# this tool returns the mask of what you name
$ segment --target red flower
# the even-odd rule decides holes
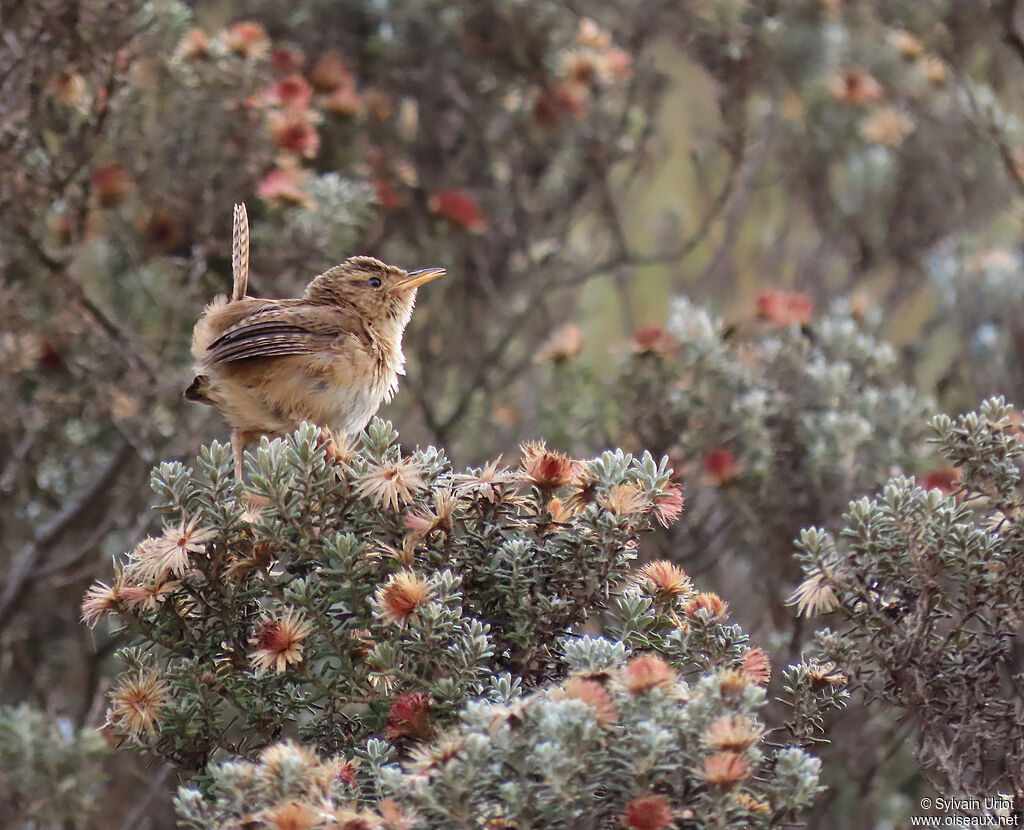
[[[429,203],[429,207],[432,213],[447,220],[454,227],[476,233],[483,232],[486,228],[486,221],[482,212],[475,200],[469,193],[461,189],[440,190],[432,196]]]
[[[422,692],[408,692],[393,702],[389,711],[386,726],[387,737],[392,740],[404,737],[420,740],[426,740],[432,737],[435,732],[429,722],[429,713],[430,699],[428,695]]]
[[[381,178],[375,178],[370,181],[375,188],[376,194],[377,204],[381,211],[392,211],[396,210],[402,206],[403,201],[393,183],[387,179]]]
[[[647,353],[665,356],[672,354],[679,346],[677,339],[664,327],[652,324],[640,327],[634,332],[631,345],[634,352],[641,354]]]
[[[586,104],[580,92],[579,86],[571,83],[564,83],[555,87],[542,89],[535,92],[533,100],[532,114],[534,124],[539,127],[550,128],[557,127],[564,119],[578,119],[586,113]]]
[[[766,289],[759,294],[756,303],[756,313],[759,318],[779,327],[784,327],[796,323],[803,325],[809,322],[813,311],[813,305],[807,295],[797,292],[787,292],[776,289]]]
[[[731,453],[725,447],[716,447],[706,454],[702,460],[703,467],[712,483],[716,486],[721,486],[729,483],[737,478],[742,468]]]
[[[623,823],[634,830],[661,830],[671,824],[673,820],[673,816],[668,800],[662,795],[650,795],[641,798],[637,798],[630,801],[622,818]]]
[[[279,148],[311,159],[317,154],[320,144],[320,137],[307,111],[299,109],[291,109],[285,112],[276,113],[271,117],[269,125],[271,138]]]
[[[930,471],[925,477],[921,486],[927,490],[938,489],[948,496],[957,490],[959,486],[961,475],[961,470],[951,467],[947,467]]]
[[[94,169],[91,179],[91,185],[100,206],[104,208],[111,208],[121,203],[131,187],[131,181],[126,170],[116,165],[103,165]]]
[[[306,107],[312,99],[313,90],[302,75],[295,73],[282,78],[270,86],[265,95],[266,99],[272,104],[283,106]]]
[[[311,177],[309,173],[295,166],[270,170],[258,185],[257,192],[259,197],[272,204],[285,207],[307,206],[312,204],[312,199],[303,187]]]
[[[287,75],[300,71],[304,62],[304,55],[297,49],[289,47],[277,47],[272,50],[270,59],[273,69],[278,73],[282,75]]]

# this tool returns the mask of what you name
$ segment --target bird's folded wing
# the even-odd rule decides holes
[[[211,344],[204,359],[209,364],[226,363],[254,358],[307,354],[328,350],[347,334],[353,334],[346,325],[349,315],[326,309],[307,312],[297,309],[275,309],[256,313],[235,325]]]

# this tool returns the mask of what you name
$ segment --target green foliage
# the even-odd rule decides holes
[[[164,463],[152,472],[159,510],[168,522],[162,537],[143,540],[126,558],[111,585],[96,584],[85,599],[84,616],[94,623],[110,614],[136,644],[119,652],[125,669],[112,693],[108,718],[116,733],[200,776],[177,802],[184,820],[205,827],[277,815],[293,801],[371,822],[388,821],[389,811],[432,827],[482,826],[501,817],[525,826],[554,827],[570,820],[611,827],[633,809],[693,810],[702,826],[773,827],[789,822],[817,791],[817,765],[799,747],[818,739],[824,711],[844,705],[840,676],[814,685],[807,665],[791,668],[807,694],[792,697],[785,754],[762,744],[761,710],[771,667],[738,626],[725,624],[725,604],[715,595],[697,593],[681,570],[663,561],[632,572],[638,534],[677,518],[682,499],[665,460],[613,451],[585,463],[530,443],[515,470],[494,463],[456,475],[441,452],[430,447],[403,456],[392,425],[374,420],[356,451],[340,446],[310,425],[248,453],[249,490],[233,480],[231,451],[218,443],[204,448],[194,468]],[[605,612],[609,638],[580,635],[581,624]],[[257,766],[237,761],[203,770],[217,750],[261,760]],[[337,758],[323,762],[283,737],[296,738]]]
[[[58,827],[70,830],[87,830],[92,826],[103,800],[105,777],[101,763],[109,751],[101,736],[91,729],[76,732],[65,720],[55,719],[27,705],[0,707],[0,820],[3,826],[25,830],[47,830]]]
[[[1024,512],[1024,494],[1021,490],[1019,416],[1000,398],[985,401],[979,410],[955,418],[937,416],[931,424],[939,450],[962,474],[955,494],[920,488],[913,479],[895,478],[876,497],[852,502],[838,538],[821,530],[809,529],[801,535],[799,557],[807,577],[803,587],[809,611],[837,611],[836,628],[818,633],[820,647],[870,697],[899,710],[917,729],[919,758],[948,791],[974,796],[1005,790],[1024,792],[1024,780],[1015,761],[1024,750],[1019,655],[1021,621],[1017,610],[1024,601],[1020,519]]]

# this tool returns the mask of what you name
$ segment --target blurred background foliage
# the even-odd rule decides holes
[[[613,445],[669,453],[690,501],[682,522],[651,543],[731,601],[734,616],[773,655],[796,657],[810,636],[784,600],[799,578],[791,542],[807,523],[837,530],[846,502],[902,471],[950,492],[956,475],[931,457],[922,430],[926,410],[959,410],[992,393],[1020,397],[1023,296],[1019,236],[1024,178],[1020,85],[1024,48],[1024,12],[1014,0],[686,0],[682,2],[305,0],[293,4],[103,0],[9,0],[0,9],[0,407],[0,641],[1,703],[28,703],[65,724],[69,751],[94,752],[68,736],[101,723],[117,637],[79,626],[81,593],[152,525],[146,479],[156,462],[188,456],[226,430],[214,413],[184,404],[190,330],[203,305],[229,285],[230,204],[246,201],[253,227],[251,291],[264,296],[292,296],[317,272],[353,253],[370,253],[408,268],[444,264],[450,276],[424,290],[407,336],[408,376],[385,415],[399,425],[405,444],[441,444],[457,465],[478,463],[534,437],[581,455]],[[811,822],[823,827],[891,826],[909,811],[925,784],[920,772],[893,774],[910,757],[898,729],[882,712],[837,725],[823,772],[832,786]],[[166,822],[166,772],[112,761],[124,820]],[[80,792],[100,786],[89,771]]]

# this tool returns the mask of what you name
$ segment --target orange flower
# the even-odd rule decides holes
[[[566,324],[553,332],[536,353],[535,358],[536,363],[551,363],[557,365],[563,364],[578,356],[582,349],[582,339],[579,327],[572,324]]]
[[[312,830],[323,827],[323,810],[316,808],[311,805],[295,801],[290,801],[261,810],[257,815],[259,826],[279,830]]]
[[[714,593],[699,593],[692,597],[685,606],[685,614],[691,619],[697,619],[698,612],[705,612],[710,619],[717,621],[724,619],[727,613],[728,605],[720,596]]]
[[[633,352],[639,354],[652,354],[664,357],[670,356],[678,350],[680,342],[665,327],[651,324],[640,327],[633,333],[630,346]]]
[[[719,689],[723,697],[733,698],[739,696],[753,681],[747,674],[737,669],[726,669],[719,672],[717,676],[719,683]]]
[[[270,49],[270,40],[263,26],[254,22],[242,22],[233,26],[224,33],[223,38],[226,48],[232,53],[240,57],[248,59],[258,59],[266,56]]]
[[[693,591],[692,583],[683,570],[666,560],[657,560],[642,567],[635,576],[634,580],[645,588],[656,602],[671,602],[680,597],[689,596]]]
[[[575,480],[577,473],[577,463],[564,454],[547,450],[545,442],[527,442],[521,446],[522,458],[521,464],[524,477],[527,481],[543,489],[556,489]]]
[[[315,158],[320,146],[320,136],[311,119],[311,114],[306,110],[293,108],[286,111],[272,113],[268,123],[268,127],[271,138],[277,147],[288,152],[307,158]]]
[[[863,69],[859,67],[853,67],[844,70],[830,82],[830,90],[833,96],[838,100],[846,104],[855,105],[864,105],[879,102],[884,96],[884,91],[880,84],[869,74]]]
[[[638,695],[654,688],[669,690],[676,682],[676,675],[672,668],[661,658],[652,654],[646,654],[632,659],[626,665],[619,676],[619,683],[633,695]]]
[[[848,681],[845,675],[837,670],[836,665],[830,661],[820,661],[812,659],[802,664],[805,670],[813,688],[819,691],[827,687],[839,688],[846,686]]]
[[[885,146],[898,146],[913,130],[915,126],[914,122],[909,116],[890,106],[878,109],[861,123],[859,131],[862,139]]]
[[[276,618],[266,618],[260,624],[250,642],[256,649],[249,660],[257,670],[267,671],[273,666],[278,674],[283,673],[289,664],[297,664],[301,662],[303,648],[302,641],[312,633],[312,627],[293,610],[289,609]]]
[[[281,78],[264,91],[263,97],[270,104],[278,106],[299,107],[306,107],[312,99],[313,91],[308,82],[299,74],[295,73]]]
[[[725,789],[730,789],[742,780],[750,776],[751,772],[750,766],[746,759],[738,753],[729,751],[723,751],[706,758],[704,762],[701,777],[712,785]]]
[[[481,233],[486,230],[487,224],[483,214],[476,201],[468,192],[462,189],[449,189],[439,191],[432,196],[429,201],[429,208],[432,213],[446,220],[455,228],[465,230],[474,233]]]
[[[771,666],[770,661],[765,651],[759,647],[754,647],[747,651],[738,670],[753,682],[764,686],[769,683],[771,672]]]
[[[602,506],[611,513],[626,518],[642,514],[651,506],[641,485],[634,482],[628,482],[616,485],[600,500]]]
[[[91,178],[91,188],[101,208],[112,208],[121,203],[131,188],[132,182],[127,172],[122,167],[112,164],[98,166],[94,169]]]
[[[407,692],[394,701],[389,710],[386,726],[387,735],[389,739],[410,738],[417,740],[427,740],[433,737],[435,731],[429,721],[430,696],[425,693],[421,692]]]
[[[706,746],[714,750],[727,750],[735,752],[743,752],[760,741],[764,733],[762,729],[753,721],[749,718],[740,715],[720,718],[712,723],[705,732],[703,738]]]
[[[578,700],[584,703],[593,710],[595,718],[600,727],[609,727],[618,721],[618,711],[606,689],[599,682],[577,676],[568,679],[559,691],[557,698]]]
[[[786,327],[795,324],[805,325],[810,321],[813,310],[813,305],[807,296],[799,292],[788,292],[777,289],[766,289],[759,294],[756,301],[756,313],[759,318],[779,327]]]
[[[743,468],[728,449],[719,446],[706,453],[702,459],[702,466],[710,482],[715,486],[723,486],[737,479]]]
[[[347,69],[340,55],[336,52],[330,51],[321,55],[311,69],[309,76],[310,81],[317,92],[330,93],[343,89],[355,87],[355,78]]]
[[[374,602],[378,613],[386,622],[403,624],[417,614],[419,609],[431,601],[435,590],[429,582],[411,571],[402,571],[391,576],[386,584],[379,588],[374,597]]]
[[[200,28],[192,28],[185,36],[178,47],[178,54],[182,59],[189,60],[204,60],[209,58],[211,53],[209,40],[206,34]]]
[[[673,815],[668,801],[663,795],[650,795],[634,799],[629,802],[621,821],[625,826],[634,830],[660,830],[669,826],[673,820]]]

